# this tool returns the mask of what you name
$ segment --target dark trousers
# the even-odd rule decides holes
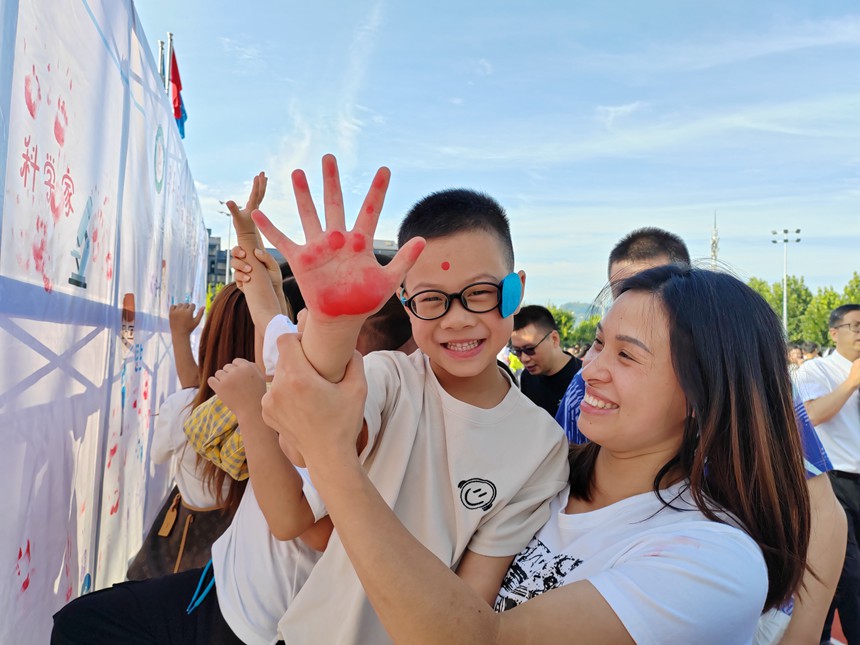
[[[197,588],[203,569],[193,569],[185,572],[147,580],[124,582],[83,596],[69,603],[54,615],[54,625],[51,638],[52,645],[81,644],[93,645],[138,644],[210,644],[229,645],[241,643],[224,620],[218,604],[214,586],[200,605],[189,615],[186,610]]]
[[[853,480],[831,472],[830,479],[835,495],[846,513],[848,526],[848,540],[845,561],[834,598],[824,626],[822,641],[828,641],[835,611],[839,611],[840,623],[849,645],[860,645],[860,549],[856,538],[860,535],[860,479]]]

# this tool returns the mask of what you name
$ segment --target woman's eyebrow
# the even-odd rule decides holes
[[[636,345],[644,350],[649,354],[653,355],[653,353],[648,346],[641,341],[633,337],[625,335],[616,335],[616,340],[630,343]]]

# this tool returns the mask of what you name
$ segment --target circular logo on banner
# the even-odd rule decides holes
[[[479,509],[486,511],[490,509],[496,497],[496,488],[494,484],[488,480],[477,478],[473,478],[467,480],[461,481],[458,485],[461,503],[470,510]]]
[[[158,193],[162,191],[165,167],[165,147],[162,127],[159,124],[155,137],[154,160],[154,166],[155,186]]]

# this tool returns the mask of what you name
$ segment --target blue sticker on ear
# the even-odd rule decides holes
[[[520,304],[522,296],[522,284],[518,273],[511,273],[504,278],[500,284],[500,296],[499,309],[502,317],[505,318],[515,313]]]

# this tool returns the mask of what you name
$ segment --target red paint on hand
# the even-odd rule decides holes
[[[321,292],[319,299],[320,313],[332,317],[366,314],[378,308],[390,295],[391,288],[380,280],[375,271],[364,269],[362,278],[357,279],[346,291],[337,285],[328,287]]]
[[[441,265],[441,269],[444,271],[448,271],[450,268],[450,264],[448,261],[444,261]]]
[[[366,246],[366,240],[364,236],[359,233],[353,233],[352,240],[352,249],[357,253],[365,250]]]
[[[342,248],[345,244],[345,237],[343,233],[339,231],[334,231],[328,234],[328,246],[333,250],[338,250]]]
[[[305,175],[303,171],[299,170],[295,170],[291,175],[292,181],[295,189],[305,191],[309,191],[309,186]]]
[[[386,175],[382,173],[378,173],[374,179],[372,183],[373,188],[378,189],[382,189],[386,187],[387,181]]]
[[[322,160],[323,168],[324,175],[329,178],[334,178],[337,173],[337,168],[335,158],[331,155],[325,155]]]

